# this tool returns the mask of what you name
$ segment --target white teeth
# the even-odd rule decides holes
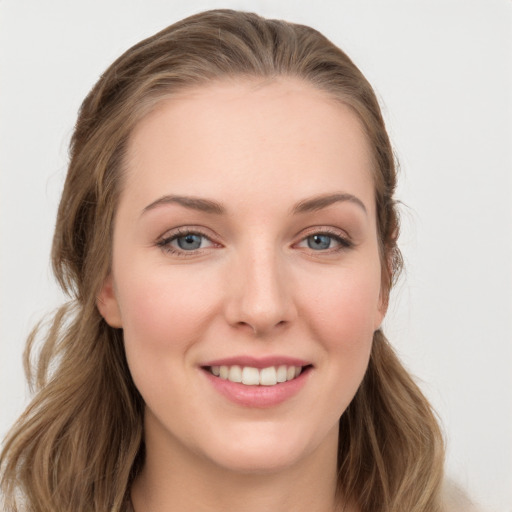
[[[292,380],[300,375],[302,371],[302,366],[292,366],[282,365],[275,367],[271,366],[262,369],[258,369],[253,367],[242,367],[238,365],[228,366],[222,365],[220,366],[211,366],[210,370],[212,374],[222,379],[237,383],[241,383],[245,385],[256,386],[254,385],[271,386]]]
[[[282,365],[278,367],[277,372],[276,378],[277,382],[285,382],[287,379],[287,367],[286,365]]]
[[[259,382],[261,385],[270,386],[275,385],[277,382],[277,378],[276,371],[274,367],[263,368],[260,372],[259,371],[260,375]]]
[[[242,383],[246,385],[258,385],[259,383],[260,377],[258,369],[250,367],[244,367],[242,371]]]
[[[242,382],[242,370],[240,366],[234,365],[229,368],[228,380],[232,381],[233,382]]]

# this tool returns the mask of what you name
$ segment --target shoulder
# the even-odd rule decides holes
[[[442,501],[443,505],[442,512],[485,512],[479,508],[476,504],[472,502],[466,491],[465,491],[452,480],[450,479],[445,479],[442,489]]]

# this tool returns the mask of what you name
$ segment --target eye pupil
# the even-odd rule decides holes
[[[176,239],[179,247],[184,250],[192,250],[199,249],[201,245],[202,241],[202,236],[195,234],[187,234]]]
[[[331,237],[327,235],[316,234],[308,237],[308,247],[312,249],[320,250],[329,248],[331,243]]]

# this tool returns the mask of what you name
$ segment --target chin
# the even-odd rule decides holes
[[[337,449],[337,427],[333,436],[306,435],[304,429],[280,429],[274,430],[267,425],[240,429],[236,435],[230,435],[211,446],[208,456],[216,465],[230,471],[245,474],[254,474],[275,473],[289,469],[306,461],[316,452],[322,449],[325,444],[329,444],[328,448],[335,454]]]
[[[212,458],[213,462],[219,467],[231,472],[242,474],[262,474],[277,473],[285,470],[299,463],[302,457],[296,453],[291,453],[282,451],[278,452],[274,449],[263,450],[259,449],[245,450],[230,450],[230,453],[225,453],[221,456],[216,454]]]

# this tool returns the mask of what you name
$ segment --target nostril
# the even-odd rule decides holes
[[[282,329],[288,325],[288,321],[284,320],[281,320],[276,323],[268,322],[270,323],[258,322],[240,322],[236,324],[242,328],[246,328],[250,330],[255,336],[264,336],[273,332],[277,328]]]

